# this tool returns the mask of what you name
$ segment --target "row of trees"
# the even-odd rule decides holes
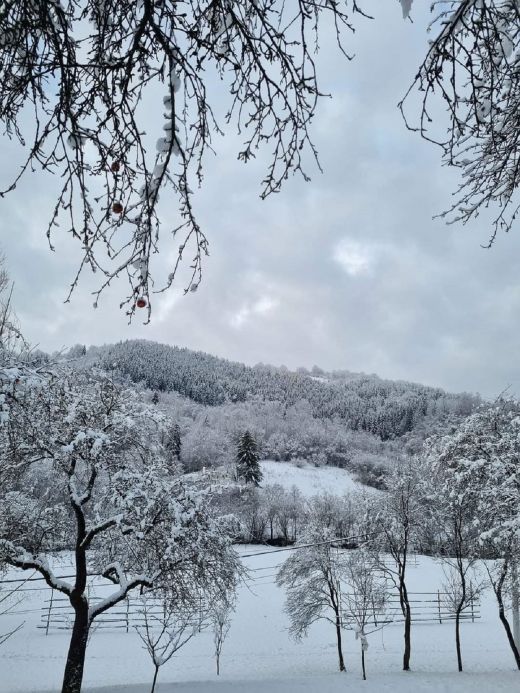
[[[370,616],[367,603],[383,603],[390,587],[398,595],[404,635],[403,670],[411,669],[413,609],[408,587],[408,567],[412,551],[428,552],[443,562],[446,578],[443,588],[454,616],[456,657],[459,670],[463,669],[460,624],[464,613],[486,583],[496,596],[498,614],[516,663],[520,670],[519,636],[511,626],[509,608],[513,607],[513,619],[518,617],[518,579],[516,570],[520,557],[520,403],[503,402],[467,418],[454,433],[429,441],[422,457],[401,460],[388,478],[388,491],[369,499],[358,498],[343,509],[350,517],[347,532],[311,517],[297,543],[298,548],[281,569],[277,581],[287,589],[287,607],[293,634],[300,638],[319,617],[331,620],[336,628],[340,670],[345,669],[341,645],[341,627],[354,621],[363,645],[369,632]],[[358,546],[353,551],[344,549],[349,542]],[[354,613],[360,618],[365,614],[366,620],[355,621]],[[339,597],[348,594],[346,601]]]
[[[118,387],[101,374],[36,369],[10,362],[6,351],[2,373],[2,447],[0,525],[0,559],[3,565],[38,571],[49,585],[67,596],[75,614],[63,685],[65,692],[80,691],[89,631],[96,618],[137,589],[162,600],[173,613],[189,613],[201,593],[213,603],[229,600],[241,569],[230,543],[237,530],[222,519],[230,509],[242,522],[242,530],[249,540],[281,537],[287,542],[298,540],[298,548],[280,573],[279,583],[288,588],[288,607],[295,633],[304,634],[315,619],[331,611],[337,634],[340,668],[344,668],[340,629],[353,622],[362,644],[363,669],[369,622],[353,619],[363,613],[358,604],[384,603],[389,583],[398,591],[404,626],[403,669],[411,667],[413,609],[408,594],[407,571],[411,550],[422,550],[439,556],[447,566],[446,591],[452,596],[458,665],[462,671],[460,621],[479,584],[470,578],[477,563],[484,565],[497,599],[499,616],[520,669],[520,658],[506,609],[515,586],[514,567],[519,558],[520,486],[518,459],[520,432],[520,405],[510,401],[472,415],[451,434],[429,441],[421,458],[404,458],[396,463],[387,479],[388,492],[360,499],[322,495],[306,503],[296,489],[289,491],[273,486],[233,485],[215,498],[186,484],[176,463],[179,440],[176,426],[158,407],[144,403],[140,395]],[[114,592],[100,603],[89,603],[86,586],[93,574],[114,582]],[[72,553],[75,577],[71,582],[58,579],[52,568],[52,557],[64,549]],[[237,463],[246,471],[259,463],[251,433],[242,435]]]

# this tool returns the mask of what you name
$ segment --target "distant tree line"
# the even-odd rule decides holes
[[[214,406],[230,402],[243,402],[254,397],[291,406],[302,400],[308,401],[314,417],[342,420],[349,429],[370,432],[385,440],[401,436],[411,431],[425,419],[437,419],[448,415],[463,416],[469,414],[479,402],[479,398],[466,393],[452,394],[439,389],[407,382],[383,380],[373,375],[368,376],[337,372],[320,376],[302,369],[294,373],[284,368],[260,365],[250,367],[206,354],[143,340],[131,340],[108,346],[92,348],[88,352],[103,368],[121,373],[135,383],[139,382],[152,390],[176,392],[198,403]]]

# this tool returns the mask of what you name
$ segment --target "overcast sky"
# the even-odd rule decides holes
[[[252,364],[257,362],[360,371],[494,396],[510,385],[515,392],[520,392],[520,331],[519,232],[500,237],[492,250],[482,250],[491,230],[484,220],[462,229],[431,218],[449,204],[457,177],[440,165],[440,152],[406,130],[396,106],[413,76],[426,47],[425,18],[416,7],[414,25],[403,21],[398,3],[373,0],[364,4],[375,8],[375,21],[357,20],[358,33],[347,41],[357,57],[348,63],[331,47],[324,47],[320,57],[323,89],[333,92],[333,99],[322,101],[313,130],[325,173],[312,170],[312,183],[291,179],[281,194],[263,202],[257,197],[268,155],[246,166],[236,161],[237,143],[233,138],[216,141],[218,156],[208,158],[204,189],[197,196],[199,216],[209,238],[211,253],[200,290],[183,298],[178,291],[156,299],[152,324],[144,327],[137,319],[130,327],[117,302],[127,288],[122,284],[104,298],[96,311],[92,307],[92,281],[83,282],[70,304],[63,303],[79,257],[73,245],[57,235],[55,253],[49,252],[43,231],[53,203],[51,181],[34,175],[0,205],[0,237],[15,284],[15,305],[27,337],[47,351],[78,343],[97,344],[138,337],[192,348]],[[0,145],[2,184],[14,170],[15,149],[4,141]]]

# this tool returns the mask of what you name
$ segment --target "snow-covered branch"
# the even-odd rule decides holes
[[[72,592],[73,588],[71,584],[57,577],[51,569],[48,561],[45,557],[32,555],[20,546],[16,546],[11,542],[0,539],[0,559],[9,565],[25,570],[31,569],[36,571],[41,574],[48,586],[69,596]]]
[[[146,575],[135,575],[128,578],[120,564],[116,562],[106,567],[103,576],[120,586],[117,590],[89,608],[89,622],[91,622],[97,617],[126,598],[129,592],[139,587],[153,588],[153,578]]]

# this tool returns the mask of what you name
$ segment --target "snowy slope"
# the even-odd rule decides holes
[[[317,467],[307,464],[297,466],[289,462],[261,461],[261,468],[264,475],[262,485],[271,484],[279,484],[289,490],[294,484],[304,496],[308,497],[325,492],[340,495],[357,490],[367,491],[367,487],[355,481],[346,470],[328,466],[322,467]]]
[[[507,693],[520,690],[520,674],[516,671],[491,595],[483,595],[480,622],[462,624],[462,646],[466,671],[460,675],[456,670],[453,622],[415,624],[412,633],[412,673],[401,673],[402,643],[402,625],[396,624],[370,636],[367,662],[368,682],[361,681],[358,643],[350,630],[344,634],[344,649],[348,673],[337,673],[334,627],[321,621],[312,627],[308,638],[299,643],[292,641],[287,634],[288,621],[283,611],[284,594],[274,583],[276,568],[291,552],[251,546],[239,548],[250,571],[250,581],[240,591],[238,606],[222,656],[222,676],[217,680],[214,667],[211,632],[202,632],[161,670],[159,693],[343,693],[347,691],[410,693],[434,692],[457,693]],[[69,631],[51,631],[48,636],[36,627],[50,594],[48,589],[33,589],[20,607],[25,613],[0,619],[0,632],[25,619],[25,627],[0,649],[0,693],[40,693],[59,690],[68,640]],[[153,669],[134,632],[100,629],[93,633],[88,649],[85,677],[85,693],[148,693]],[[435,590],[441,586],[442,570],[431,558],[419,557],[418,563],[410,566],[411,590],[415,592]]]

